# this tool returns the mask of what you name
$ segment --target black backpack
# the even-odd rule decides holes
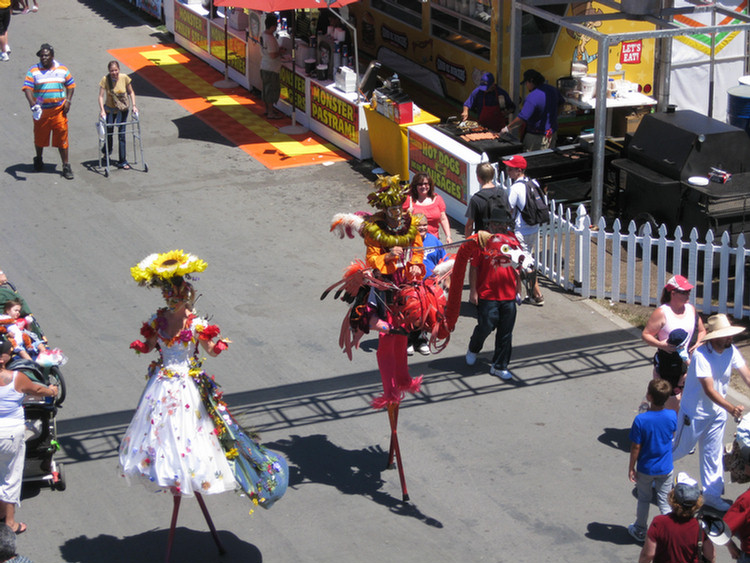
[[[525,206],[520,212],[525,223],[530,226],[545,224],[550,221],[550,210],[541,192],[537,182],[525,177],[523,181],[526,186],[526,202]]]
[[[484,213],[475,218],[475,231],[487,230],[491,214],[493,209],[499,207],[508,210],[507,197],[504,191],[500,186],[493,189],[480,189],[475,195],[485,201],[485,206]]]

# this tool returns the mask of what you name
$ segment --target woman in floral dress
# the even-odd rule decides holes
[[[243,432],[230,413],[214,380],[203,371],[198,355],[201,349],[210,356],[216,356],[227,348],[231,341],[219,338],[220,329],[197,315],[193,309],[195,291],[188,280],[191,274],[205,270],[206,262],[180,251],[149,256],[130,271],[140,285],[160,288],[168,306],[158,310],[141,328],[142,341],[137,340],[130,345],[138,354],[158,350],[159,358],[151,363],[147,376],[148,381],[134,416],[121,442],[119,457],[122,474],[128,481],[139,480],[154,490],[169,490],[174,496],[173,530],[181,496],[196,496],[204,509],[200,494],[215,494],[236,489],[250,497],[254,504],[268,507],[284,494],[288,479],[287,465],[283,457],[267,450]],[[212,527],[206,510],[204,514]]]

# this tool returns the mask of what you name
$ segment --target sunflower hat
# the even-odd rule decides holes
[[[131,268],[131,276],[142,287],[159,287],[163,289],[181,285],[183,279],[191,279],[191,275],[204,271],[208,264],[196,256],[180,250],[174,250],[159,254],[152,254],[143,259],[135,266]]]

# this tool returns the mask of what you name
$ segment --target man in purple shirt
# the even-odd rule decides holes
[[[558,124],[557,119],[558,110],[563,100],[557,88],[546,83],[544,76],[534,69],[529,69],[524,72],[522,84],[526,86],[529,92],[518,115],[509,125],[502,129],[501,133],[508,133],[513,129],[524,125],[523,144],[526,151],[552,148],[556,146]]]

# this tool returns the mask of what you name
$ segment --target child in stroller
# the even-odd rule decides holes
[[[62,365],[68,360],[57,348],[49,351],[42,336],[30,328],[37,328],[35,320],[31,315],[21,317],[22,302],[18,300],[12,299],[6,302],[4,306],[4,314],[0,316],[0,335],[4,335],[14,346],[14,352],[24,359],[33,360],[43,366],[52,365]]]

